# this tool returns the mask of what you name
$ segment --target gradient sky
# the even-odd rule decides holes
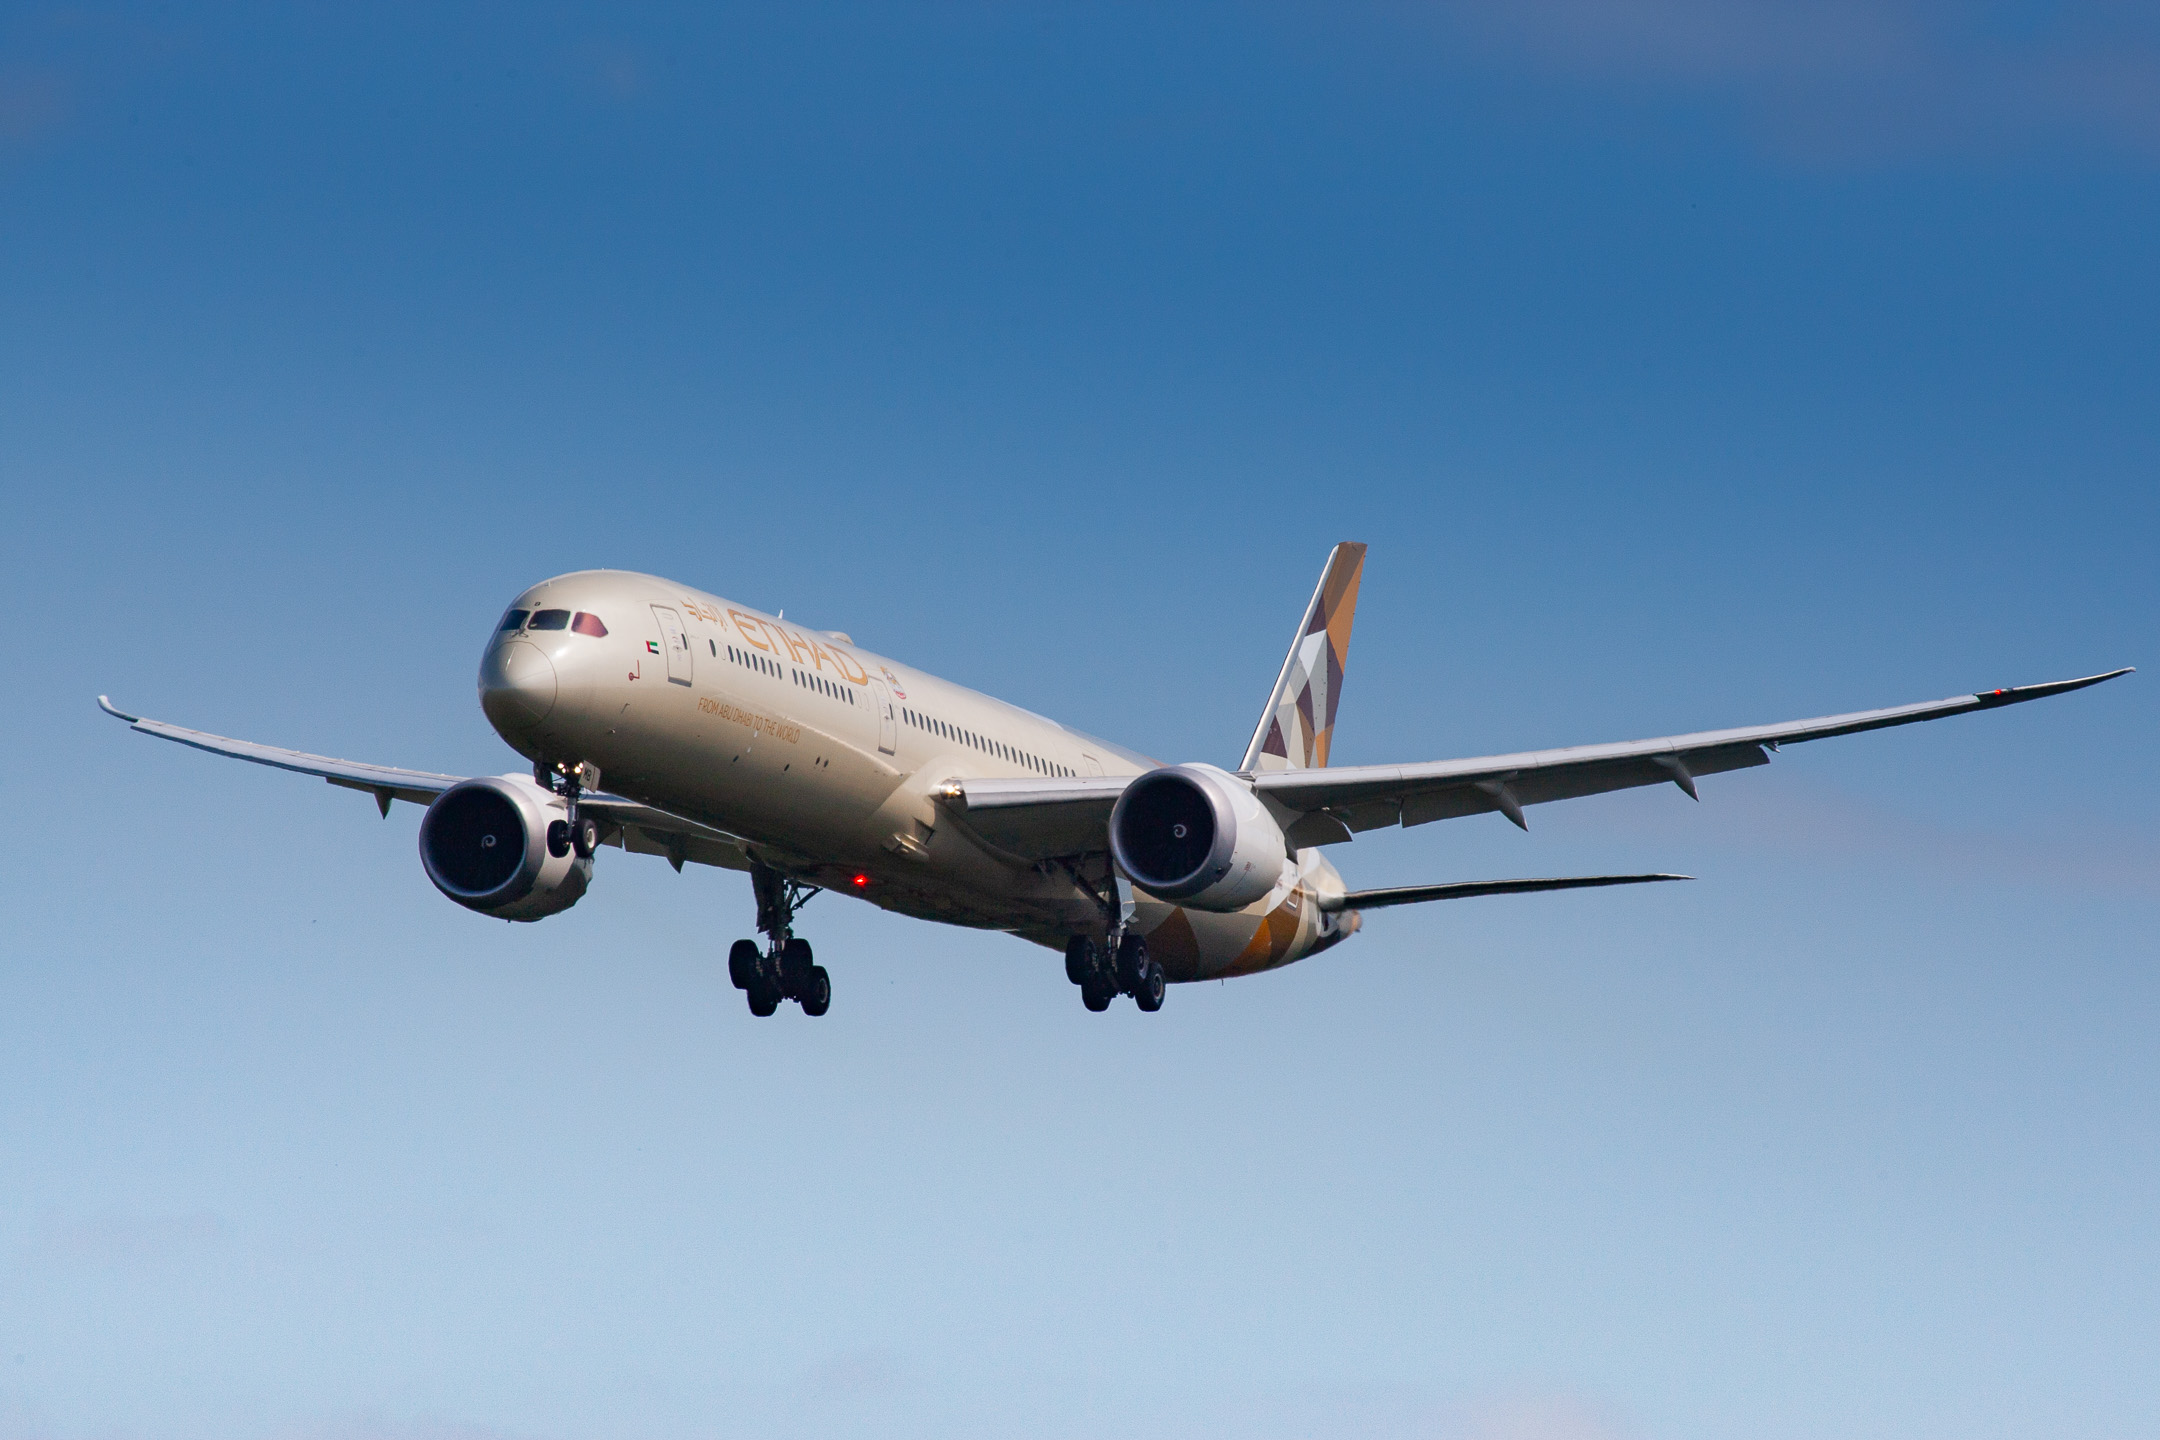
[[[2160,264],[2160,20],[2128,3],[1237,5],[618,7],[51,6],[0,9],[0,634],[14,840],[0,898],[0,1440],[595,1440],[655,1436],[1352,1436],[1511,1440],[2160,1436]],[[541,576],[596,565],[652,571],[775,610],[1169,759],[1235,760],[1330,543],[1371,543],[1335,758],[1393,762],[1765,722],[2141,665],[2143,675],[2019,710],[1788,749],[1769,769],[1644,791],[1363,837],[1331,853],[1354,885],[1673,868],[1697,883],[1378,913],[1353,943],[1287,971],[1089,1016],[1049,952],[822,899],[803,921],[836,983],[831,1016],[753,1021],[722,964],[753,915],[745,877],[606,851],[591,895],[543,925],[505,926],[443,901],[415,859],[416,811],[130,736],[91,703],[319,752],[450,772],[516,769],[474,702],[478,652],[508,597]]]

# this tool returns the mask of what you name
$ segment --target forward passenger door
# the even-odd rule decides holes
[[[669,680],[673,683],[689,686],[693,683],[693,657],[689,647],[689,639],[678,612],[672,607],[653,605],[652,609],[661,629]]]

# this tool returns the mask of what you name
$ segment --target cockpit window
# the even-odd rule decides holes
[[[577,633],[602,638],[608,634],[607,628],[597,616],[587,612],[578,612],[573,620],[570,628]]]
[[[522,627],[530,612],[514,608],[506,612],[499,627],[499,631],[504,632],[513,631]]]
[[[548,609],[535,612],[531,617],[530,630],[562,630],[568,627],[571,617],[571,611],[558,609]]]

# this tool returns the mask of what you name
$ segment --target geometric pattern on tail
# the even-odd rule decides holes
[[[1239,768],[1246,773],[1324,767],[1328,764],[1366,548],[1365,544],[1345,541],[1334,548],[1302,620],[1272,694]]]

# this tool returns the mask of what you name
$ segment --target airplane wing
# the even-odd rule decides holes
[[[170,740],[211,753],[322,778],[330,784],[372,794],[385,817],[394,799],[424,805],[466,778],[344,760],[219,736],[122,712],[101,694],[98,706],[137,732]],[[632,852],[664,855],[679,868],[684,861],[748,870],[749,862],[743,840],[726,832],[607,792],[593,791],[580,795],[579,806],[615,830],[605,839]]]
[[[1943,718],[2062,694],[2131,673],[2127,668],[2078,679],[1961,695],[1938,701],[1768,725],[1617,743],[1407,765],[1311,768],[1261,772],[1248,777],[1257,794],[1291,816],[1285,833],[1296,848],[1348,841],[1358,831],[1498,811],[1526,830],[1525,806],[1644,785],[1673,783],[1693,797],[1698,776],[1762,765],[1782,745]],[[955,779],[942,788],[938,797],[989,842],[1022,858],[1043,859],[1102,850],[1108,813],[1130,777],[1088,777],[1067,779]]]
[[[1385,825],[1410,826],[1448,818],[1497,811],[1525,830],[1524,806],[1645,785],[1673,783],[1694,798],[1696,777],[1766,764],[1779,746],[1948,717],[2067,693],[2129,673],[2128,668],[2078,679],[1957,696],[1938,701],[1782,723],[1636,741],[1421,764],[1279,771],[1253,777],[1257,794],[1303,816],[1290,831],[1296,843],[1310,845],[1350,839],[1352,833]]]
[[[1358,891],[1332,897],[1320,896],[1319,908],[1328,912],[1371,909],[1460,898],[1689,880],[1694,877],[1668,873],[1525,879],[1449,883]]]

